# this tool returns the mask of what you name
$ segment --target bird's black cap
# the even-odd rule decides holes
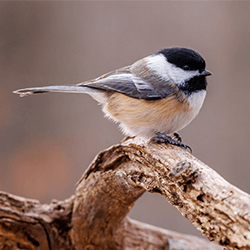
[[[171,47],[173,48],[168,48],[160,50],[157,54],[163,54],[169,63],[171,63],[178,67],[179,67],[185,70],[199,70],[201,71],[205,69],[205,61],[199,53],[193,50],[188,48],[176,47]]]

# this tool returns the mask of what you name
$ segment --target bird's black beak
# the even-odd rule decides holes
[[[199,74],[203,76],[209,76],[213,74],[211,72],[207,70],[204,70]]]

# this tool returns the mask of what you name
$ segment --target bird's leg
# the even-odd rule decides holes
[[[183,143],[179,141],[175,140],[169,136],[163,133],[157,132],[155,137],[151,138],[149,142],[150,143],[151,141],[155,141],[157,143],[168,143],[173,145],[182,147],[186,149],[188,148],[191,152],[192,152],[192,151],[191,147],[186,144]]]
[[[178,132],[174,132],[173,135],[177,141],[182,142],[182,137],[181,136]]]

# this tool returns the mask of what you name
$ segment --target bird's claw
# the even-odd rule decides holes
[[[174,132],[173,135],[177,141],[182,142],[182,137],[181,136],[178,132]]]
[[[163,133],[161,133],[157,132],[155,137],[152,137],[149,142],[150,144],[153,141],[157,143],[167,143],[177,146],[179,146],[185,149],[189,149],[192,154],[192,150],[191,147],[186,144],[181,142],[181,141],[178,140],[178,138],[181,139],[181,138],[178,133],[176,132],[178,134],[177,136],[174,134],[177,138],[178,136],[177,140],[175,140],[169,136]]]

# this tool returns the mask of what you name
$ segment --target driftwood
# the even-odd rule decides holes
[[[44,250],[65,249],[85,250],[104,249],[142,249],[191,250],[203,249],[210,250],[223,249],[222,245],[230,249],[250,249],[250,196],[227,182],[213,170],[198,160],[186,150],[169,145],[144,142],[138,139],[127,139],[121,143],[101,152],[92,163],[79,182],[75,194],[65,201],[53,201],[49,204],[42,204],[38,201],[19,197],[1,192],[0,197],[0,249],[40,249]],[[135,202],[145,191],[161,193],[186,218],[211,241],[215,241],[220,244],[211,243],[193,236],[176,233],[132,220],[126,216]]]

